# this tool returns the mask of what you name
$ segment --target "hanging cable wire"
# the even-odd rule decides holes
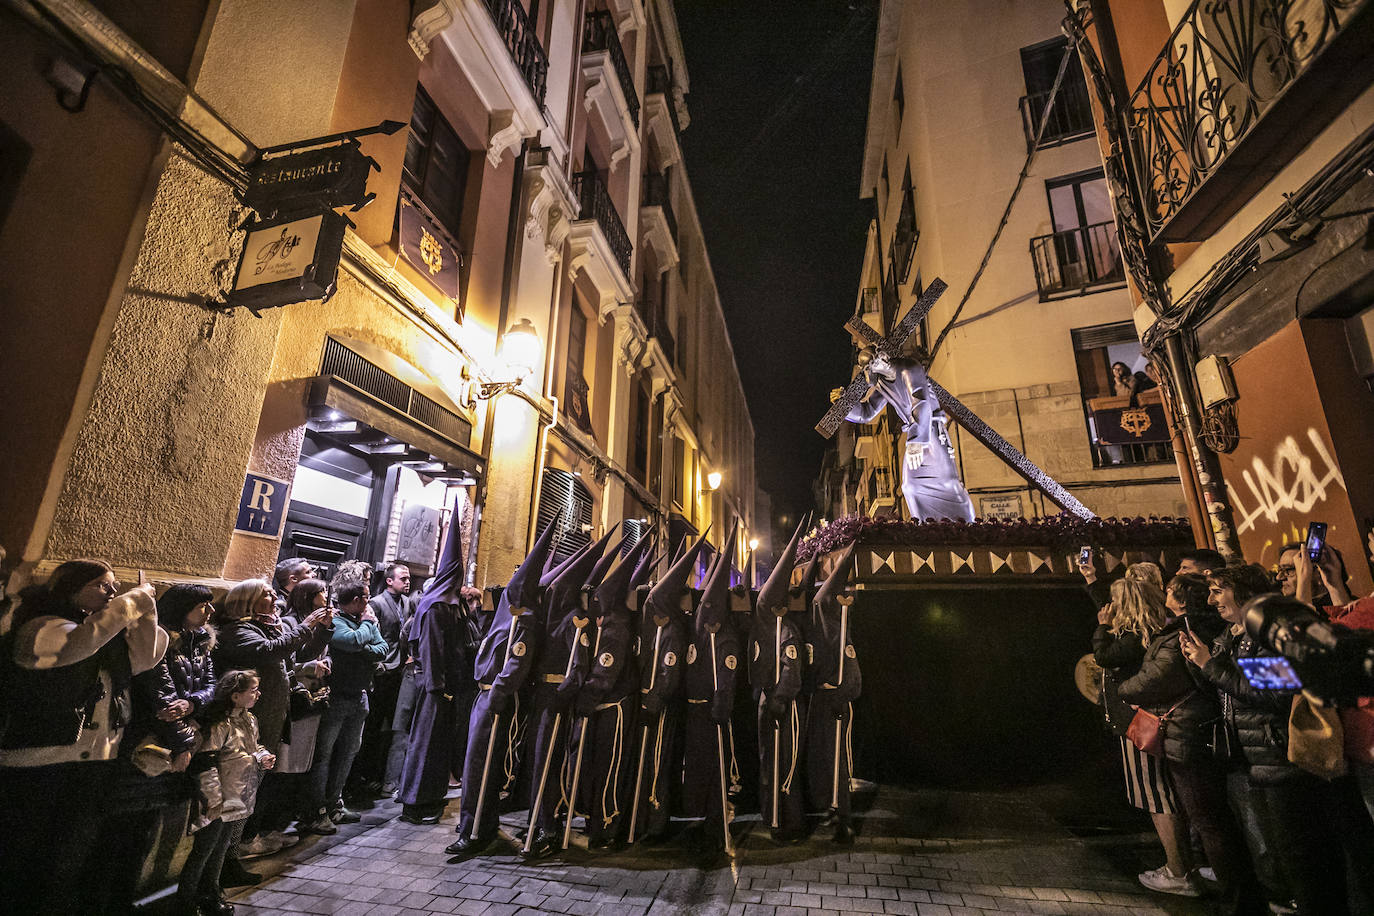
[[[967,289],[953,313],[930,349],[929,364],[933,363],[944,340],[953,328],[989,263],[996,246],[1008,223],[1015,202],[1025,182],[1049,120],[1049,115],[1057,98],[1071,56],[1075,51],[1074,42],[1067,42],[1054,82],[1041,114],[1035,135],[1016,183],[997,227],[981,261]]]

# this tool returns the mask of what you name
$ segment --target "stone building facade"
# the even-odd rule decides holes
[[[1115,423],[1123,408],[1141,407],[1114,387],[1111,364],[1126,363],[1133,378],[1146,379],[1147,365],[1136,336],[1082,72],[1071,54],[1049,113],[1044,109],[1069,46],[1060,31],[1063,4],[1048,0],[1010,4],[977,0],[953,6],[885,0],[880,5],[860,192],[876,204],[856,300],[856,314],[885,335],[936,277],[950,286],[910,340],[911,352],[930,358],[931,375],[1093,511],[1102,516],[1179,515],[1186,510],[1157,391],[1138,395],[1154,423],[1138,435],[1122,434]],[[900,429],[889,416],[855,431],[852,450],[840,445],[826,473],[829,512],[906,513],[900,494]],[[1031,517],[1059,511],[991,452],[951,422],[947,436],[979,517]],[[1004,218],[999,238],[968,301],[959,306]],[[1013,206],[1004,213],[1030,151],[1033,157]]]
[[[172,13],[115,3],[44,0],[0,7],[7,90],[0,102],[0,238],[5,458],[0,544],[33,575],[75,556],[103,556],[128,577],[143,569],[153,580],[231,580],[268,573],[280,555],[304,554],[325,569],[354,556],[377,563],[401,556],[424,574],[446,529],[461,524],[477,585],[506,580],[538,528],[561,514],[564,552],[616,524],[675,537],[713,524],[711,542],[722,543],[731,524],[754,527],[753,433],[677,138],[687,124],[688,77],[670,0],[432,0],[306,0],[286,5],[250,0],[179,4]],[[358,139],[376,165],[367,178],[368,202],[349,216],[332,295],[252,312],[228,300],[254,214],[241,195],[264,150],[389,122],[404,128]],[[529,358],[512,360],[515,340],[538,343]]]

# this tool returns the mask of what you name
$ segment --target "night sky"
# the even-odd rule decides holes
[[[847,382],[850,342],[842,326],[854,310],[872,201],[858,198],[876,19],[875,0],[678,0],[676,7],[691,81],[687,102],[691,120],[681,139],[706,241],[755,428],[757,480],[774,500],[774,516],[811,509],[811,483],[818,472],[825,442],[812,428],[829,405],[828,391]]]

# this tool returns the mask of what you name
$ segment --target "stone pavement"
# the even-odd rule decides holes
[[[1034,791],[977,793],[879,788],[861,803],[860,835],[852,848],[838,849],[819,836],[798,847],[776,848],[755,819],[737,825],[739,851],[732,866],[699,870],[679,844],[595,856],[577,848],[563,858],[527,866],[516,856],[514,843],[503,843],[495,855],[449,865],[442,848],[452,840],[456,803],[440,826],[413,826],[394,819],[399,809],[389,802],[367,813],[362,824],[343,828],[335,837],[307,839],[287,853],[253,862],[253,869],[273,877],[232,897],[240,914],[293,913],[388,916],[452,913],[482,916],[541,913],[564,913],[606,916],[679,913],[754,916],[830,916],[842,913],[914,914],[933,916],[984,913],[1096,914],[1201,914],[1199,902],[1145,892],[1133,878],[1137,871],[1157,864],[1150,837],[1131,829],[1081,837],[1048,814]],[[513,836],[523,824],[519,813],[502,816],[503,834]]]

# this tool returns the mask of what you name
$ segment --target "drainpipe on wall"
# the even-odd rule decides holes
[[[1173,332],[1164,341],[1174,402],[1177,407],[1186,451],[1191,461],[1191,472],[1200,492],[1209,524],[1208,530],[1198,533],[1204,541],[1212,544],[1229,561],[1242,559],[1229,508],[1225,501],[1224,484],[1216,455],[1201,442],[1197,407],[1193,400],[1190,366],[1182,336]],[[1189,470],[1180,466],[1181,471]]]

